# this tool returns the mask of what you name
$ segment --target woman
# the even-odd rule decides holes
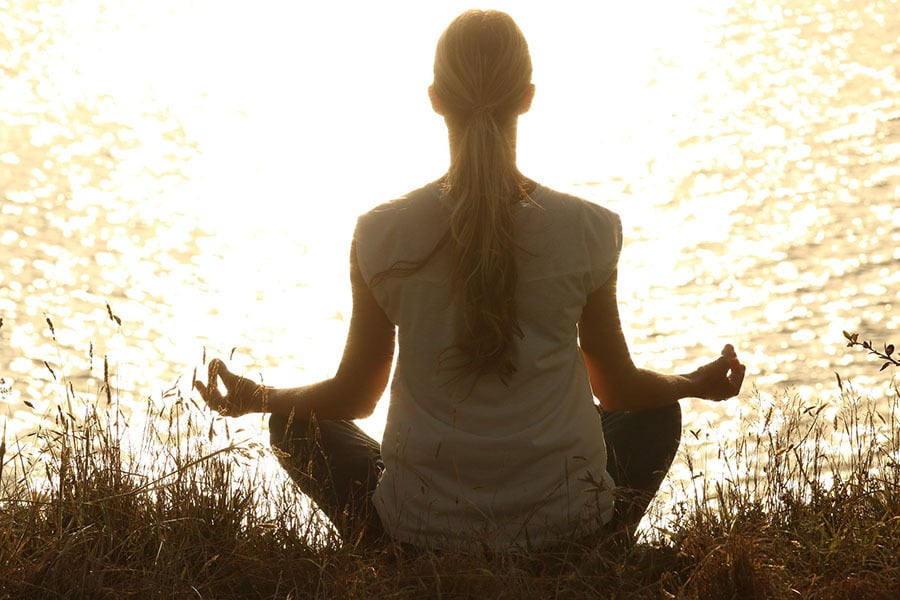
[[[394,540],[425,547],[536,547],[576,539],[591,539],[611,530],[633,530],[669,467],[681,437],[680,397],[724,399],[738,394],[745,370],[729,345],[717,359],[687,375],[667,375],[635,368],[622,333],[616,302],[616,266],[623,239],[618,215],[602,207],[543,187],[518,172],[515,153],[517,119],[532,103],[531,62],[525,38],[508,15],[494,11],[468,11],[453,21],[439,39],[429,99],[448,127],[451,163],[446,176],[359,217],[350,256],[353,309],[346,347],[334,378],[292,390],[264,387],[231,373],[220,359],[210,362],[208,382],[195,384],[208,405],[227,416],[269,411],[272,442],[293,479],[315,500],[349,543]],[[371,414],[390,377],[397,331],[399,349],[384,437],[380,446],[350,421]],[[217,391],[220,377],[227,395]]]

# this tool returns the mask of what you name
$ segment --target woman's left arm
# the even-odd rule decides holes
[[[361,273],[356,255],[355,239],[351,247],[350,266],[353,305],[350,325],[342,359],[335,377],[313,384],[294,388],[275,388],[261,385],[230,372],[223,361],[215,359],[209,363],[207,384],[195,381],[195,387],[208,405],[224,415],[233,416],[256,412],[291,415],[298,419],[309,419],[313,414],[320,419],[355,419],[370,416],[383,393],[390,375],[395,345],[395,328],[376,301]],[[222,381],[226,391],[224,395],[219,392],[218,380]]]

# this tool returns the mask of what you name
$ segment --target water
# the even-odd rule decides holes
[[[205,355],[231,355],[238,368],[277,384],[299,385],[332,375],[340,358],[350,310],[346,255],[356,213],[440,175],[448,160],[443,125],[429,110],[425,94],[435,40],[463,3],[318,3],[313,8],[272,0],[253,4],[204,1],[0,0],[0,378],[0,410],[10,437],[36,425],[64,395],[57,380],[67,378],[81,395],[100,395],[105,355],[121,403],[135,407],[175,386],[187,393],[192,372]],[[730,403],[685,402],[687,427],[728,424],[745,402],[790,391],[806,396],[834,396],[836,371],[871,397],[885,397],[890,381],[864,353],[845,350],[841,330],[854,330],[877,342],[898,341],[900,295],[900,7],[896,1],[770,2],[695,0],[689,3],[639,2],[623,7],[509,6],[531,42],[538,92],[533,110],[520,121],[520,161],[523,171],[545,183],[604,203],[623,215],[627,240],[619,275],[623,322],[637,364],[661,370],[690,370],[732,341],[748,365],[747,392]],[[364,426],[378,436],[386,402]]]

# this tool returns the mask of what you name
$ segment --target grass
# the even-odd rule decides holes
[[[369,552],[344,546],[296,493],[256,433],[243,431],[202,409],[174,389],[147,403],[145,414],[128,418],[118,408],[107,381],[94,399],[79,397],[65,382],[52,424],[0,449],[0,598],[703,598],[898,598],[900,587],[900,390],[877,407],[842,384],[838,401],[808,403],[788,395],[740,418],[742,435],[737,441],[685,446],[676,468],[685,473],[670,505],[655,504],[640,541],[627,547],[570,548],[553,553],[505,555],[411,552],[396,548]]]

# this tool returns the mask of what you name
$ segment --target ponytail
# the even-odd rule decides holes
[[[514,356],[515,340],[523,336],[518,320],[515,297],[518,278],[513,222],[513,213],[517,203],[525,198],[524,179],[517,169],[515,159],[515,120],[531,87],[531,62],[524,36],[509,16],[497,11],[468,11],[452,22],[440,39],[436,55],[434,91],[444,108],[453,147],[453,159],[442,189],[452,208],[449,228],[452,257],[451,284],[459,303],[460,319],[452,365],[455,369],[478,376],[495,372],[505,383],[515,372]]]
[[[442,34],[436,51],[432,92],[438,99],[448,127],[452,150],[451,165],[443,181],[442,192],[451,209],[448,230],[424,259],[400,262],[373,277],[372,286],[389,277],[414,275],[447,245],[452,256],[450,282],[457,299],[459,314],[455,345],[445,351],[443,364],[463,375],[473,375],[477,378],[493,372],[506,384],[515,372],[514,354],[516,339],[523,336],[518,319],[515,294],[518,281],[513,216],[516,205],[527,199],[526,181],[516,168],[515,143],[516,120],[533,90],[531,62],[526,40],[512,18],[499,11],[470,10],[457,17]]]

